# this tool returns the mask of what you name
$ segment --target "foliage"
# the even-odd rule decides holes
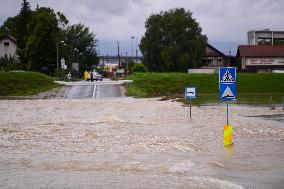
[[[131,70],[132,73],[137,72],[148,72],[148,71],[147,67],[143,64],[142,63],[138,63],[134,65]]]
[[[14,17],[11,17],[7,19],[1,27],[2,33],[6,33],[5,34],[9,33],[13,35],[17,40],[17,47],[18,45],[17,53],[19,56],[20,61],[26,66],[27,62],[26,49],[25,50],[26,45],[29,35],[30,32],[28,27],[33,15],[33,13],[30,8],[29,2],[25,0],[23,0],[21,9],[19,14]]]
[[[80,70],[91,70],[92,66],[97,64],[98,63],[97,54],[95,49],[97,41],[94,34],[90,32],[88,27],[86,27],[82,24],[73,24],[75,25],[68,26],[64,34],[64,42],[67,46],[60,48],[62,49],[61,53],[69,63],[75,62],[79,62],[80,64]]]
[[[197,89],[197,97],[202,99],[200,101],[213,101],[217,102],[219,98],[218,74],[197,74],[175,73],[135,73],[128,76],[127,79],[133,80],[133,84],[127,87],[127,94],[131,96],[146,97],[168,96],[184,98],[184,88],[189,85],[194,85]],[[281,95],[284,96],[284,74],[275,74],[243,73],[239,73],[237,79],[237,97],[238,101],[245,101],[260,102],[268,99],[269,95],[277,96],[277,99],[280,100]]]
[[[53,79],[43,74],[32,72],[0,72],[0,96],[20,96],[37,94],[39,92],[45,91],[50,89],[53,88],[58,87],[58,84],[54,83]]]
[[[25,68],[25,66],[21,63],[19,62],[17,58],[5,55],[5,56],[0,58],[0,72],[1,70],[3,71],[20,70],[24,70]]]
[[[174,71],[183,72],[190,68],[194,68],[199,67],[202,63],[202,58],[205,52],[207,37],[201,34],[202,29],[201,28],[194,18],[192,18],[192,13],[182,8],[178,9],[172,9],[168,11],[153,15],[148,18],[146,22],[146,30],[145,34],[142,38],[140,47],[147,67],[152,71]]]
[[[75,61],[80,62],[80,68],[90,67],[98,62],[95,49],[96,43],[95,35],[86,27],[82,24],[68,25],[69,22],[65,15],[59,12],[55,13],[53,9],[46,7],[37,7],[36,10],[31,10],[28,0],[23,0],[21,9],[18,15],[8,18],[0,28],[0,37],[10,34],[16,38],[18,47],[17,53],[25,70],[39,71],[49,73],[56,71],[57,63],[57,47],[58,47],[59,62],[62,56],[65,59],[69,69],[71,69],[71,63]],[[74,51],[75,48],[78,51]]]
[[[47,67],[49,71],[53,71],[56,67],[56,47],[58,32],[59,32],[58,23],[56,16],[53,10],[49,8],[42,7],[42,8],[37,9],[29,25],[29,30],[32,31],[28,39],[26,46],[27,53],[28,59],[28,69],[35,71],[42,71],[42,67]]]

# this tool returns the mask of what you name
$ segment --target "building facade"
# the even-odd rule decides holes
[[[235,66],[235,57],[231,56],[227,56],[220,51],[213,47],[212,45],[208,44],[206,46],[206,52],[204,57],[203,58],[203,68],[217,68],[225,66]]]
[[[276,30],[265,29],[263,30],[256,30],[248,31],[247,35],[248,37],[248,45],[257,45],[261,43],[274,45],[280,42],[284,43],[284,31]]]
[[[17,42],[15,38],[9,35],[6,36],[0,39],[0,58],[3,57],[5,57],[5,54],[8,58],[9,57],[17,58],[17,53],[16,55],[17,47]]]
[[[241,45],[238,47],[237,56],[241,62],[241,68],[247,70],[254,70],[258,72],[272,72],[275,70],[284,70],[284,45]]]

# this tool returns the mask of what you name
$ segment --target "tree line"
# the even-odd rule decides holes
[[[89,69],[98,62],[97,57],[96,49],[97,40],[94,33],[90,32],[89,28],[81,24],[70,25],[68,20],[64,14],[59,12],[56,12],[52,9],[48,7],[41,7],[37,6],[36,10],[31,10],[30,3],[26,0],[22,0],[20,12],[15,17],[9,17],[0,28],[0,36],[1,38],[7,35],[11,35],[17,39],[17,59],[11,60],[13,57],[7,57],[2,58],[3,65],[9,65],[4,62],[14,62],[13,68],[17,67],[25,70],[55,73],[57,69],[57,54],[59,57],[59,62],[62,56],[70,69],[72,62],[79,62],[81,70]]]
[[[31,10],[28,0],[23,0],[21,9],[18,15],[8,18],[0,28],[0,37],[8,33],[16,38],[18,47],[17,52],[21,64],[16,64],[25,70],[40,71],[44,68],[54,73],[56,69],[57,57],[57,48],[58,46],[59,61],[62,56],[69,65],[73,62],[80,62],[80,70],[90,69],[94,65],[98,63],[97,53],[95,49],[97,42],[94,33],[90,32],[88,27],[86,27],[82,24],[78,24],[70,25],[68,20],[63,13],[57,12],[48,7],[41,7],[37,6],[36,10]],[[184,72],[191,68],[196,68],[202,65],[202,58],[204,55],[207,42],[207,37],[201,33],[202,29],[199,24],[192,16],[191,12],[182,8],[177,8],[166,11],[162,11],[158,14],[151,15],[145,22],[146,31],[140,42],[139,46],[143,56],[143,62],[150,71],[169,72],[167,71]]]

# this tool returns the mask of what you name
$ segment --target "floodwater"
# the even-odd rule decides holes
[[[120,85],[118,84],[92,84],[92,83],[88,85],[77,85],[70,87],[67,91],[65,95],[65,98],[72,99],[77,99],[92,98],[96,98],[115,97],[119,97],[123,96],[121,94]]]
[[[159,101],[155,99],[138,99],[126,98],[85,99],[81,100],[60,99],[42,100],[0,100],[0,188],[147,188],[279,188],[284,188],[284,120],[264,119],[256,116],[263,115],[282,115],[284,111],[280,108],[271,111],[264,107],[244,106],[229,106],[230,122],[234,128],[234,146],[223,148],[223,126],[226,122],[226,105],[192,107],[192,119],[189,118],[189,109],[176,102],[166,101]]]

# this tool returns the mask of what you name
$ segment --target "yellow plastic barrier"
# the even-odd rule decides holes
[[[233,127],[232,125],[225,125],[224,128],[224,146],[232,145],[233,143],[232,141]]]

